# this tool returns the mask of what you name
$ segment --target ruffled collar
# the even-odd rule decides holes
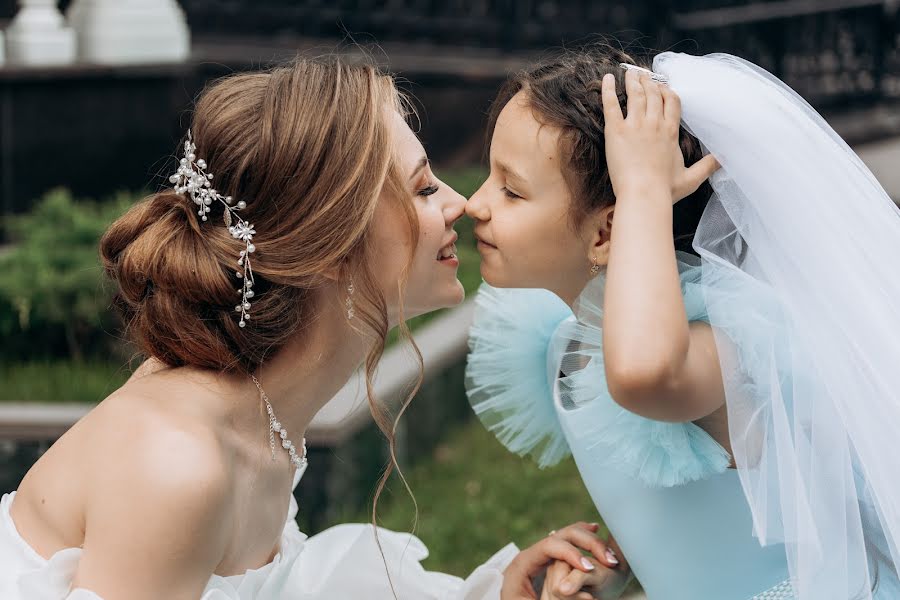
[[[559,376],[554,392],[559,415],[571,446],[577,445],[591,455],[593,460],[617,469],[651,487],[671,487],[702,479],[725,471],[731,463],[731,455],[705,431],[694,423],[672,423],[652,420],[633,413],[620,406],[610,394],[606,377],[603,349],[603,299],[606,281],[604,273],[590,281],[575,303],[575,318],[562,324],[554,336],[552,346],[559,349],[556,356]],[[688,321],[706,320],[706,313],[701,290],[699,258],[678,252],[678,267]]]
[[[483,283],[477,295],[474,322],[470,330],[466,380],[467,394],[477,416],[509,450],[522,455],[532,455],[541,467],[554,465],[575,449],[590,454],[590,460],[611,466],[651,487],[668,487],[701,479],[726,470],[730,463],[730,455],[697,424],[652,421],[621,408],[611,396],[607,387],[602,346],[604,275],[594,278],[575,302],[575,318],[567,305],[550,291],[534,289],[498,289]],[[689,320],[706,319],[706,314],[701,287],[699,259],[679,252],[679,270]]]

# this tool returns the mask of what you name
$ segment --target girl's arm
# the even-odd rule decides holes
[[[613,76],[604,77],[602,93],[605,119],[606,155],[616,203],[611,231],[604,306],[603,342],[608,384],[612,397],[626,409],[655,420],[683,422],[696,420],[717,410],[724,402],[724,391],[712,329],[704,323],[688,323],[681,291],[672,231],[672,203],[694,191],[719,166],[711,155],[686,169],[678,142],[681,109],[678,97],[668,88],[630,70],[626,73],[627,119],[623,115],[616,97]]]

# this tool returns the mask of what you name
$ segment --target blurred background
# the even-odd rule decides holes
[[[639,54],[671,49],[692,53],[729,52],[755,62],[779,76],[806,98],[861,155],[895,200],[900,193],[900,0],[647,0],[611,1],[495,0],[63,0],[0,0],[0,369],[0,493],[15,489],[27,469],[73,422],[123,382],[140,360],[123,341],[97,259],[97,241],[107,225],[146,192],[166,185],[196,95],[210,79],[303,55],[341,53],[353,58],[368,55],[399,76],[401,86],[419,100],[421,137],[440,177],[466,195],[476,189],[485,175],[483,130],[488,106],[504,77],[556,46],[575,46],[607,35]],[[472,305],[413,322],[428,364],[426,384],[414,400],[400,432],[401,460],[419,504],[416,530],[433,552],[425,566],[464,575],[511,539],[524,547],[565,522],[598,519],[571,460],[545,472],[508,453],[472,417],[464,392],[465,331]],[[310,534],[342,520],[369,521],[373,488],[387,457],[383,440],[371,422],[353,381],[311,429],[310,468],[298,490],[301,527]],[[412,370],[401,344],[391,346],[378,383],[379,396],[395,403],[405,397]],[[410,530],[417,512],[396,480],[379,505],[379,521],[390,528]],[[481,281],[468,223],[460,222],[461,279],[471,295]]]

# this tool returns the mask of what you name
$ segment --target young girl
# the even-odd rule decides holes
[[[210,86],[199,99],[171,187],[146,198],[110,227],[101,243],[102,264],[115,283],[130,337],[151,361],[66,433],[35,464],[15,491],[0,500],[0,596],[5,600],[159,600],[208,600],[376,598],[495,599],[502,583],[522,590],[530,574],[550,558],[565,559],[576,569],[587,570],[579,547],[602,556],[605,548],[586,523],[574,525],[520,553],[508,545],[465,581],[445,574],[425,572],[418,563],[428,553],[415,537],[344,524],[307,540],[297,529],[292,491],[306,468],[304,432],[315,414],[364,362],[369,381],[383,350],[387,331],[409,316],[460,303],[464,292],[456,276],[454,223],[462,214],[465,200],[433,175],[423,148],[405,121],[402,101],[391,80],[371,66],[335,60],[298,61],[267,72],[233,75]]]
[[[894,478],[900,463],[892,444],[900,430],[900,348],[894,340],[900,279],[891,263],[900,253],[900,213],[862,163],[806,103],[766,71],[726,54],[700,57],[663,53],[653,61],[653,70],[635,68],[631,58],[606,49],[560,55],[513,78],[497,98],[493,112],[489,178],[466,206],[475,226],[486,284],[479,293],[467,378],[474,410],[510,450],[534,454],[541,465],[554,464],[571,450],[587,487],[611,532],[610,547],[621,549],[620,565],[583,575],[557,564],[547,570],[547,597],[571,597],[583,586],[603,598],[613,597],[632,569],[651,600],[856,599],[900,597],[897,578],[900,492]],[[676,251],[676,243],[708,200],[693,243],[699,257]],[[701,158],[700,143],[711,153]]]

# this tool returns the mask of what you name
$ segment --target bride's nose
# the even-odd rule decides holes
[[[449,228],[464,214],[466,207],[466,201],[465,197],[453,190],[449,195],[443,206],[443,213],[445,222]]]

